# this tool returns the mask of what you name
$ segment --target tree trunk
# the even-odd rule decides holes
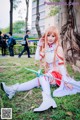
[[[62,45],[63,47],[66,60],[70,63],[76,65],[77,60],[80,60],[80,36],[77,32],[76,30],[75,32],[75,26],[76,28],[75,24],[76,26],[76,14],[74,12],[74,6],[73,4],[74,0],[64,0],[65,3],[66,1],[66,5],[68,2],[68,5],[64,6],[62,6],[63,11],[61,19],[62,19],[61,32]],[[64,13],[65,15],[67,17],[64,17]],[[64,12],[65,10],[65,14]],[[70,3],[72,4],[69,4]]]
[[[14,32],[12,31],[13,27],[13,0],[10,0],[10,32]]]
[[[40,18],[39,7],[39,0],[37,0],[36,3],[36,23],[35,24],[38,35],[39,39],[41,37],[41,33],[39,23]]]
[[[25,24],[26,28],[25,28],[27,31],[28,27],[28,19],[29,7],[29,0],[25,0],[26,4],[26,13]]]

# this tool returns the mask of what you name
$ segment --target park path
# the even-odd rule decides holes
[[[6,58],[9,57],[7,58],[11,57],[9,55],[5,55],[5,56],[0,55],[0,58]],[[21,58],[28,58],[27,55],[22,55]],[[18,58],[18,55],[14,55],[14,57],[12,57],[12,58],[16,57],[14,58]],[[31,58],[35,57],[33,56],[35,55],[31,55]],[[20,59],[20,58],[19,57],[19,59]]]

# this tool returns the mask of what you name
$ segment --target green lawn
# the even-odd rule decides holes
[[[73,95],[69,96],[66,96],[62,98],[54,98],[54,99],[56,102],[58,107],[55,109],[50,108],[49,110],[39,113],[34,113],[33,110],[34,108],[39,106],[42,101],[41,88],[35,88],[29,91],[23,92],[19,92],[14,96],[12,100],[9,100],[7,96],[5,94],[0,87],[0,108],[12,108],[12,120],[80,120],[80,94]],[[38,66],[39,64],[34,61],[34,58],[30,58],[30,59],[26,57],[19,58],[15,57],[2,57],[4,58],[0,58],[0,82],[4,82],[8,85],[10,85],[14,84],[18,82],[20,83],[31,80],[32,79],[36,77],[36,75],[26,70],[25,71],[25,67],[31,68],[35,70],[38,70],[39,66]],[[73,72],[69,65],[68,68],[68,70],[71,76],[74,75],[75,79],[80,80],[80,73],[73,73]],[[58,87],[51,87],[51,92],[54,92],[52,91]]]

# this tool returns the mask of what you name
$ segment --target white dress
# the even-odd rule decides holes
[[[53,96],[56,97],[62,97],[68,95],[77,94],[75,93],[80,93],[80,81],[77,81],[72,78],[71,77],[66,75],[66,71],[64,66],[62,65],[58,65],[59,61],[58,55],[56,61],[56,65],[59,69],[61,74],[62,74],[62,78],[60,87],[57,89],[53,91]],[[54,56],[54,51],[56,47],[56,46],[53,45],[51,48],[47,47],[46,53],[46,57],[45,58],[47,59],[45,59],[48,64],[49,64],[50,68],[50,69],[54,69],[52,64]],[[72,85],[73,86],[72,89],[71,89],[64,84],[67,83],[68,83]]]
[[[67,77],[65,78],[63,78],[61,84],[59,88],[53,91],[53,96],[56,97],[62,97],[68,95],[77,94],[75,93],[80,93],[80,81],[76,81],[70,77],[65,76]],[[71,89],[66,86],[65,85],[65,79],[66,81],[66,82],[72,84],[73,88]]]
[[[63,65],[58,65],[59,61],[59,60],[58,56],[56,60],[56,65],[60,70],[60,74],[62,74],[61,86],[60,84],[59,88],[57,88],[57,89],[53,91],[53,96],[56,97],[62,97],[68,95],[77,94],[75,93],[80,93],[80,81],[77,81],[72,78],[67,76],[66,73],[65,67],[61,66]],[[50,70],[50,71],[54,69],[53,66],[54,51],[56,47],[55,45],[52,45],[52,47],[47,46],[46,50],[45,51],[45,59],[49,66]],[[72,84],[73,88],[72,89],[68,88],[65,84],[65,82],[68,83]],[[38,56],[39,54],[39,48],[38,50]],[[50,75],[50,72],[47,74]]]

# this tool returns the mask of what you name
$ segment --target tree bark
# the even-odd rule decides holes
[[[37,0],[36,3],[36,23],[35,24],[38,35],[39,39],[41,36],[41,32],[39,24],[40,17],[39,8],[39,0]]]
[[[25,24],[26,28],[25,28],[27,31],[28,27],[28,19],[29,7],[29,0],[25,0],[26,4],[26,13]]]
[[[75,30],[76,20],[75,21],[76,15],[74,13],[74,8],[73,4],[69,4],[75,2],[73,1],[75,0],[73,0],[64,0],[64,2],[67,2],[65,3],[69,5],[64,6],[66,7],[63,6],[63,12],[64,10],[65,9],[66,9],[62,16],[62,19],[61,32],[62,45],[63,47],[66,60],[70,63],[76,65],[77,60],[80,60],[80,45],[79,47],[80,43],[80,35],[78,34],[76,34],[78,33],[73,30]],[[65,16],[68,16],[66,17],[64,17],[64,16],[65,13]]]
[[[10,32],[13,32],[13,0],[10,0]]]

